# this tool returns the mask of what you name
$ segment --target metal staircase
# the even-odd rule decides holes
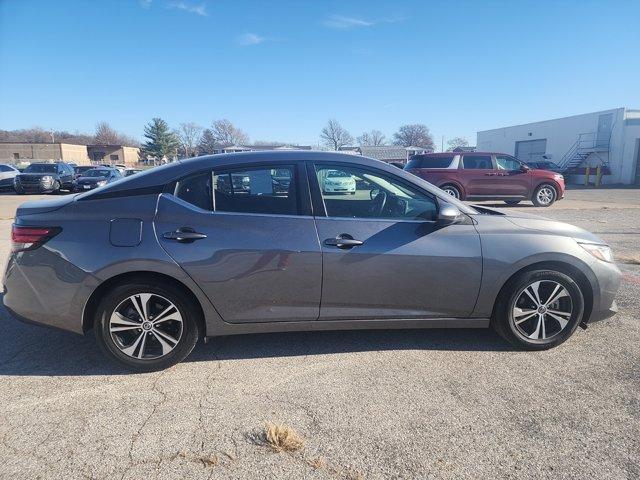
[[[600,158],[602,167],[608,167],[608,160],[603,160],[597,153],[602,153],[609,152],[610,138],[610,134],[607,136],[598,135],[596,132],[580,133],[577,140],[563,156],[557,164],[563,172],[569,172],[576,169],[581,166],[586,159],[593,153]]]

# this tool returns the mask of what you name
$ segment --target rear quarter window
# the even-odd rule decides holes
[[[451,164],[454,158],[454,155],[448,156],[440,155],[436,156],[424,155],[417,155],[412,157],[411,158],[405,167],[406,169],[419,168],[448,168]]]

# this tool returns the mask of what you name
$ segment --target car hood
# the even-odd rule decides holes
[[[96,183],[100,181],[103,181],[107,179],[106,177],[80,177],[76,180],[80,183],[84,183],[87,184]]]
[[[37,177],[50,176],[55,177],[58,175],[54,172],[50,172],[52,173],[22,173],[18,174],[18,176],[23,177],[33,178]]]
[[[563,222],[547,218],[539,215],[518,211],[509,211],[473,205],[473,207],[480,212],[479,218],[485,215],[498,216],[518,227],[548,234],[569,237],[581,241],[589,243],[606,244],[601,238],[586,230],[576,226]]]

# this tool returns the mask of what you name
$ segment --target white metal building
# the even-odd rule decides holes
[[[524,161],[550,160],[569,173],[582,174],[587,166],[592,167],[602,166],[606,174],[603,178],[603,183],[640,184],[640,110],[634,110],[623,107],[609,110],[483,131],[477,133],[477,150],[482,151],[500,152],[511,154]]]

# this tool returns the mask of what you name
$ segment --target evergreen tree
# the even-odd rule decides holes
[[[163,157],[170,158],[176,154],[180,144],[174,132],[170,130],[168,125],[163,119],[155,117],[144,129],[144,137],[148,140],[142,144],[142,154],[145,156],[151,156],[161,160]]]
[[[211,129],[205,129],[202,133],[200,140],[197,147],[197,155],[204,155],[213,154],[216,147],[217,143],[216,139]]]

